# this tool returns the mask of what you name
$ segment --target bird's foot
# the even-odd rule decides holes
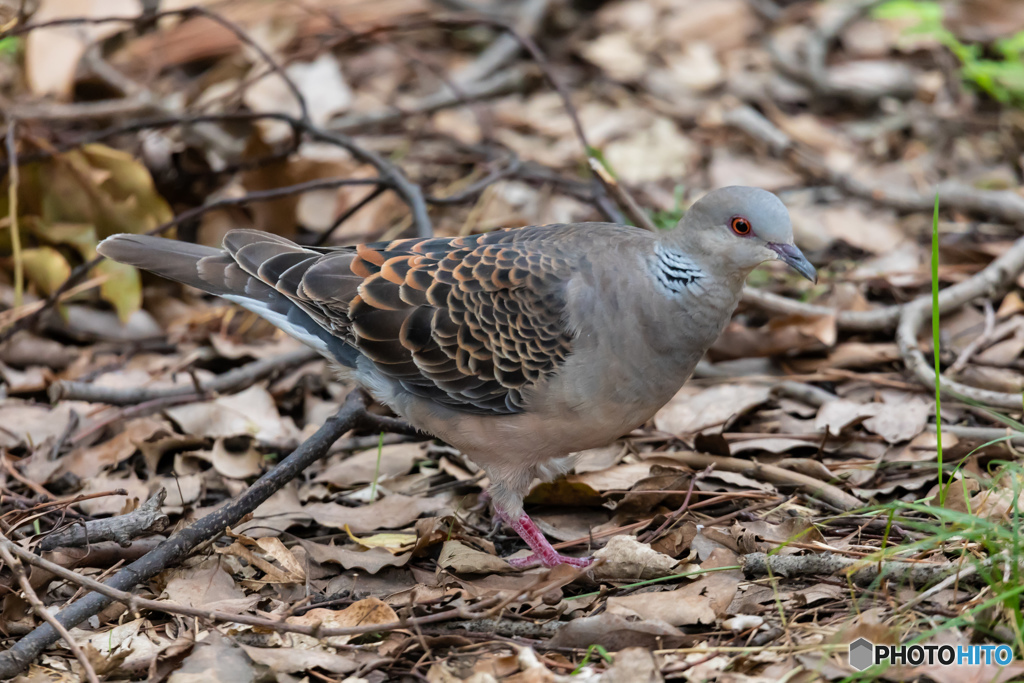
[[[507,559],[510,565],[519,569],[525,569],[540,566],[551,568],[561,564],[568,564],[578,568],[586,568],[595,560],[590,557],[576,558],[563,555],[557,552],[529,516],[522,512],[515,520],[498,509],[499,514],[527,544],[534,553],[526,557]]]
[[[552,568],[561,564],[567,564],[577,568],[585,568],[591,565],[594,561],[593,557],[583,557],[579,558],[566,556],[557,552],[552,548],[551,553],[534,553],[528,556],[519,558],[505,558],[508,563],[513,567],[517,569],[527,569],[539,566],[547,568]]]

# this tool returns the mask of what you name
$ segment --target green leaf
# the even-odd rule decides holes
[[[877,6],[872,12],[872,16],[879,19],[915,19],[923,23],[934,23],[941,22],[943,15],[943,9],[939,3],[932,0],[889,0]]]

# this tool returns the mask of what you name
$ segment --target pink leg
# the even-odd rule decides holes
[[[527,544],[534,553],[524,558],[508,559],[509,564],[516,568],[523,569],[539,566],[550,568],[562,564],[567,564],[581,568],[589,566],[594,560],[590,557],[577,558],[565,556],[557,552],[547,540],[540,530],[527,514],[521,513],[519,517],[513,520],[501,510],[497,510],[499,515]]]

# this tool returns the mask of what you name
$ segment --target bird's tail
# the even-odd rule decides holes
[[[229,255],[220,249],[190,243],[144,235],[118,234],[103,240],[96,249],[100,254],[115,261],[131,265],[210,293],[223,296],[244,293],[246,282],[241,278],[231,284],[226,276],[234,262]],[[200,265],[206,260],[205,268]]]
[[[292,336],[312,347],[325,356],[348,366],[353,366],[357,355],[354,349],[319,325],[301,306],[262,280],[245,271],[229,252],[221,249],[145,235],[119,234],[103,240],[96,250],[107,258],[136,267],[225,298],[259,315]]]

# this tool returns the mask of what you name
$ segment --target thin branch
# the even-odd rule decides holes
[[[317,352],[305,347],[295,351],[255,361],[221,374],[211,380],[199,382],[197,386],[179,386],[163,388],[141,387],[122,388],[101,386],[91,383],[62,380],[52,383],[48,390],[50,400],[55,403],[61,400],[72,400],[120,406],[133,405],[160,399],[194,396],[197,401],[205,395],[232,393],[244,389],[269,376],[320,358]]]
[[[323,246],[328,242],[332,234],[343,224],[358,212],[382,194],[384,190],[384,186],[379,186],[335,219],[331,226],[320,234],[314,243],[314,246]]]
[[[472,62],[455,73],[454,80],[464,86],[483,80],[513,61],[523,47],[513,35],[505,34],[500,36],[494,41]],[[523,35],[532,35],[536,33],[547,12],[550,0],[524,0],[523,5],[515,20],[516,29]]]
[[[16,576],[24,594],[37,616],[51,626],[66,644],[82,667],[86,679],[91,683],[99,683],[99,679],[88,658],[65,627],[47,609],[32,587],[19,559],[11,551],[23,550],[0,533],[0,557]]]
[[[760,552],[747,554],[743,559],[743,573],[749,577],[773,575],[787,577],[822,575],[847,575],[857,585],[870,585],[880,577],[917,586],[927,585],[959,569],[959,565],[954,563],[913,562],[889,559],[880,561],[868,558],[852,559],[828,552],[808,555],[769,555]]]
[[[848,174],[834,170],[820,157],[795,141],[750,105],[742,105],[726,111],[723,118],[724,123],[767,145],[773,154],[786,159],[803,172],[820,181],[834,186],[846,193],[904,213],[932,212],[935,191],[924,193],[881,185],[872,185],[855,179]],[[942,182],[937,187],[944,208],[984,216],[991,220],[1012,224],[1024,222],[1024,197],[1011,190],[984,190],[953,182]]]
[[[428,114],[454,106],[499,96],[522,89],[526,81],[526,75],[523,69],[512,68],[479,81],[464,85],[459,93],[446,88],[419,99],[413,103],[400,109],[394,107],[362,113],[350,114],[338,117],[329,123],[330,130],[349,133],[374,126],[394,124],[411,115],[418,114]]]
[[[806,496],[817,498],[837,508],[844,510],[856,509],[864,506],[864,502],[833,485],[803,474],[772,465],[735,458],[688,452],[667,452],[658,454],[665,456],[694,468],[704,469],[711,466],[720,471],[739,473],[757,480],[764,481],[780,486],[786,486],[798,489]]]
[[[991,296],[1011,285],[1024,268],[1024,237],[1021,237],[1012,247],[981,271],[965,281],[944,289],[940,296],[944,295],[949,308],[954,308],[981,296]],[[896,332],[896,341],[905,364],[917,380],[927,387],[935,387],[935,373],[918,347],[917,334],[923,324],[931,318],[931,295],[925,295],[904,306]],[[940,389],[955,398],[959,395],[995,407],[1018,411],[1022,405],[1021,394],[987,390],[969,386],[940,376]]]
[[[342,408],[296,450],[231,502],[174,534],[151,552],[120,571],[105,583],[116,590],[125,591],[179,562],[201,544],[217,537],[228,527],[236,524],[307,467],[327,453],[331,445],[350,429],[361,427],[377,431],[381,422],[377,417],[366,412],[366,398],[360,391],[353,391]],[[0,679],[12,677],[24,669],[59,637],[58,631],[48,623],[33,630],[0,656]],[[74,626],[96,614],[112,602],[109,596],[91,592],[56,615],[57,620],[66,628]]]
[[[909,212],[932,211],[935,195],[869,187],[843,174],[828,169],[822,161],[814,161],[785,134],[752,107],[744,105],[726,112],[725,122],[765,143],[774,154],[788,158],[795,164],[850,193],[899,210]],[[865,311],[839,311],[828,307],[809,304],[747,287],[743,292],[743,301],[768,311],[788,315],[819,316],[834,316],[838,328],[853,331],[876,331],[890,329],[897,325],[910,304],[896,305]],[[1024,198],[1011,191],[963,190],[945,183],[938,186],[943,208],[970,213],[981,213],[993,219],[1024,223]],[[940,313],[946,313],[987,292],[987,285],[981,282],[969,283],[982,276],[983,270],[968,280],[943,290],[939,296]],[[965,291],[977,293],[967,298],[962,297]]]
[[[588,156],[589,167],[603,186],[624,210],[627,216],[633,221],[635,225],[651,232],[657,233],[658,229],[649,216],[639,205],[629,191],[610,173],[601,160],[593,156]]]
[[[47,535],[39,544],[39,550],[50,551],[60,548],[81,547],[92,543],[113,540],[123,547],[129,547],[133,539],[144,534],[157,533],[166,528],[169,522],[168,516],[161,511],[162,504],[166,497],[166,489],[162,488],[141,506],[132,512],[113,517],[74,523],[66,528]]]

